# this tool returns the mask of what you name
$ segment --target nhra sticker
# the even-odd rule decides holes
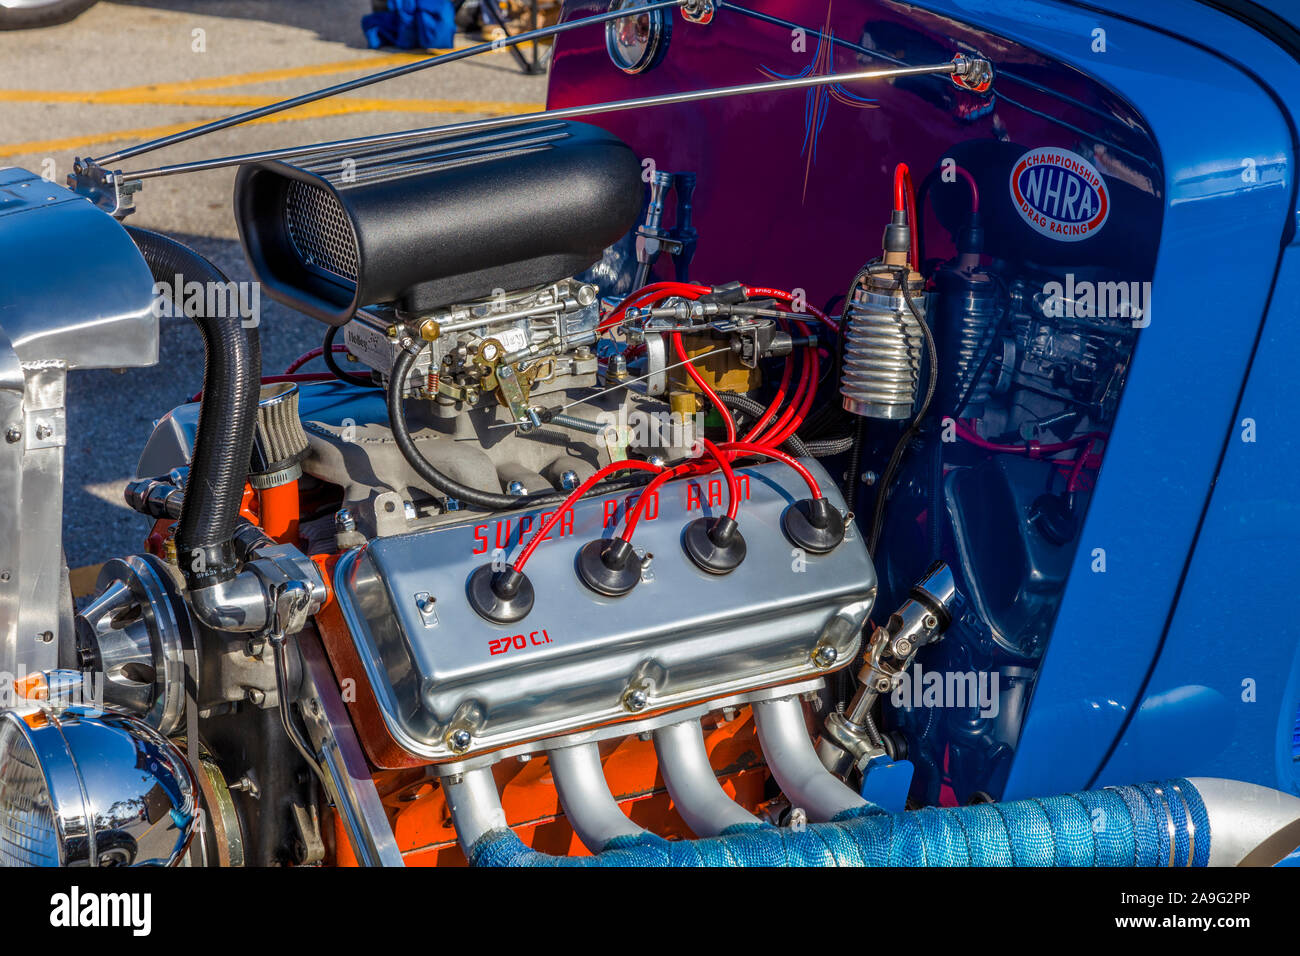
[[[1028,151],[1014,165],[1010,179],[1010,189],[1013,201],[1022,218],[1037,232],[1059,241],[1072,242],[1089,238],[1105,224],[1109,211],[1108,189],[1100,173],[1084,158],[1070,151],[1049,147]]]

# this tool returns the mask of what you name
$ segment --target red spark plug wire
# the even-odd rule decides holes
[[[773,418],[780,407],[784,403],[793,372],[793,363],[787,360],[783,365],[782,377],[772,402],[762,416],[749,430],[744,437],[744,441],[757,441],[763,430]]]
[[[624,531],[621,537],[630,544],[635,529],[643,511],[645,504],[662,485],[673,478],[690,475],[695,476],[709,474],[714,466],[705,466],[703,462],[693,462],[668,469],[653,479],[647,486],[627,514]],[[728,504],[726,516],[734,522],[738,516],[740,500],[739,485],[727,455],[714,443],[706,439],[703,443],[706,450],[724,476],[728,489]]]
[[[710,287],[674,282],[658,282],[643,287],[627,297],[604,319],[596,326],[598,335],[620,324],[628,308],[640,307],[666,298],[675,297],[694,299],[712,291]]]
[[[1037,459],[1077,448],[1087,442],[1100,440],[1104,441],[1107,437],[1106,433],[1092,432],[1057,443],[1043,444],[1036,442],[1030,442],[1024,445],[1010,445],[994,443],[982,438],[966,423],[955,419],[955,431],[958,437],[967,442],[988,451],[1011,454],[1021,454],[1033,459]]]
[[[292,374],[298,371],[301,367],[314,359],[324,355],[324,347],[316,347],[301,355],[286,367],[284,374]],[[347,352],[346,346],[339,344],[333,345],[333,352]]]
[[[900,163],[895,166],[894,181],[894,210],[907,213],[911,248],[911,265],[914,270],[920,271],[919,238],[915,197],[909,168],[906,163]]]
[[[714,406],[722,418],[726,432],[728,442],[734,441],[738,436],[734,419],[729,410],[695,367],[693,359],[687,356],[680,332],[673,332],[672,339],[674,348],[679,361],[683,363],[689,377]]]
[[[772,447],[748,442],[729,442],[719,447],[722,452],[736,452],[738,457],[749,456],[766,457],[784,463],[797,472],[807,485],[813,499],[819,499],[823,497],[819,484],[807,467],[791,456]]]
[[[512,565],[515,571],[521,571],[546,535],[550,533],[566,512],[572,509],[575,503],[598,482],[611,474],[624,470],[638,470],[659,473],[667,470],[660,466],[641,461],[629,459],[611,463],[599,470],[579,486],[554,510],[524,547]]]
[[[979,211],[980,199],[977,183],[972,174],[962,166],[957,165],[953,168],[965,181],[969,187],[971,195],[971,213],[976,215]]]

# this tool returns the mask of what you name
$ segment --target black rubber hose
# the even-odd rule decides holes
[[[810,440],[803,441],[811,457],[830,457],[851,450],[855,443],[855,438],[851,434],[834,438]]]
[[[740,412],[752,420],[756,421],[767,412],[767,408],[757,401],[743,394],[731,392],[723,392],[718,394],[719,399],[731,410]],[[798,437],[792,434],[780,447],[786,451],[799,457],[813,457],[812,453]]]
[[[800,457],[827,457],[848,451],[852,445],[852,435],[826,439],[806,441],[793,433],[780,447],[786,451]],[[719,394],[719,399],[732,410],[740,412],[752,420],[756,420],[766,413],[766,407],[754,399],[740,393],[724,392]]]
[[[421,454],[411,437],[403,403],[403,393],[418,353],[403,349],[394,364],[386,394],[391,430],[399,450],[412,469],[431,486],[444,495],[465,504],[492,511],[508,511],[558,503],[568,498],[566,494],[554,492],[515,496],[481,490],[462,484],[439,470]],[[648,479],[639,477],[612,480],[597,484],[584,498],[642,486],[648,483]]]
[[[336,378],[345,383],[363,387],[379,387],[373,380],[368,377],[352,374],[343,369],[338,363],[334,355],[334,347],[335,339],[341,327],[337,326],[330,326],[325,334],[322,357],[328,369]]]
[[[856,510],[859,489],[861,485],[861,471],[864,451],[865,437],[865,418],[856,415],[851,440],[850,455],[847,466],[844,486],[847,498],[852,509]]]
[[[261,379],[261,354],[256,324],[246,326],[239,309],[226,309],[234,315],[207,315],[204,310],[213,282],[231,288],[230,281],[213,263],[183,244],[156,232],[128,226],[126,230],[139,249],[157,282],[171,287],[174,282],[200,283],[206,293],[201,296],[183,296],[177,306],[185,308],[203,336],[205,359],[202,399],[187,485],[176,535],[180,567],[190,589],[199,589],[232,578],[239,568],[233,541],[253,447]]]
[[[928,379],[927,388],[919,409],[898,440],[879,482],[868,539],[868,551],[874,558],[883,528],[887,499],[892,483],[913,439],[919,432],[930,407],[936,390],[938,377],[938,356],[933,334],[925,318],[917,309],[912,295],[907,286],[907,269],[901,269],[896,272],[901,294],[923,333],[928,363]]]

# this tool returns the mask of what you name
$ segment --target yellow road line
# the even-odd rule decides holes
[[[346,102],[358,109],[389,112],[489,112],[524,107],[541,110],[543,105],[513,101],[487,101],[417,98],[385,98],[340,96],[331,98],[330,102]],[[271,95],[183,92],[155,92],[142,90],[127,96],[115,97],[112,105],[147,105],[244,109],[270,105],[281,101],[283,97]],[[0,103],[75,103],[104,105],[105,101],[93,92],[69,91],[44,91],[34,94],[30,91],[7,89],[0,89]],[[313,104],[295,108],[301,110]]]
[[[315,103],[253,121],[246,125],[297,121],[370,112],[442,113],[451,114],[508,115],[538,111],[544,108],[544,104],[489,101],[387,100],[352,98],[338,98]],[[74,137],[0,145],[0,157],[27,155],[47,155],[125,141],[144,141],[183,131],[210,120],[198,120],[149,128],[119,130]]]
[[[110,103],[115,102],[137,102],[132,98],[144,93],[163,94],[182,93],[341,74],[390,68],[452,51],[444,50],[432,50],[407,53],[397,53],[347,60],[260,71],[256,71],[166,83],[156,83],[108,90],[66,94],[59,91],[17,90],[7,92],[28,94],[35,102],[47,97],[74,96],[76,102]],[[503,51],[497,50],[480,55],[494,55]]]

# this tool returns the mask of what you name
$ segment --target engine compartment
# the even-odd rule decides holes
[[[596,124],[569,121],[564,109],[598,100],[591,56],[557,60],[550,117],[502,130],[469,129],[243,165],[234,197],[241,239],[255,277],[276,299],[322,321],[325,374],[259,375],[254,415],[214,405],[217,380],[156,423],[127,502],[154,522],[145,553],[107,564],[60,663],[104,672],[107,700],[183,745],[202,804],[226,834],[198,849],[204,862],[446,864],[538,853],[587,856],[680,842],[704,860],[741,827],[845,835],[876,809],[979,808],[1003,795],[1149,309],[1164,186],[1154,139],[1127,102],[1036,52],[890,7],[849,40],[816,34],[815,64],[826,42],[857,64],[934,63],[890,78],[872,104],[832,97],[869,118],[825,127],[832,170],[816,174],[825,76],[761,68],[775,82],[804,82],[807,97],[756,111],[672,105],[657,124],[615,111]],[[199,451],[226,424],[245,481],[213,494]],[[196,542],[184,519],[200,500],[226,499],[230,538]],[[721,76],[747,77],[753,54],[692,34]],[[1033,107],[1008,99],[993,70],[1006,61],[1014,94],[1028,72],[1041,78]],[[1169,819],[1192,820],[1180,781],[1154,792]],[[674,86],[651,59],[609,85]],[[816,230],[788,225],[795,207],[817,209]],[[716,148],[700,149],[723,120],[734,124]],[[803,195],[768,200],[802,178]],[[157,250],[133,235],[156,273]],[[628,36],[606,35],[613,60]]]

